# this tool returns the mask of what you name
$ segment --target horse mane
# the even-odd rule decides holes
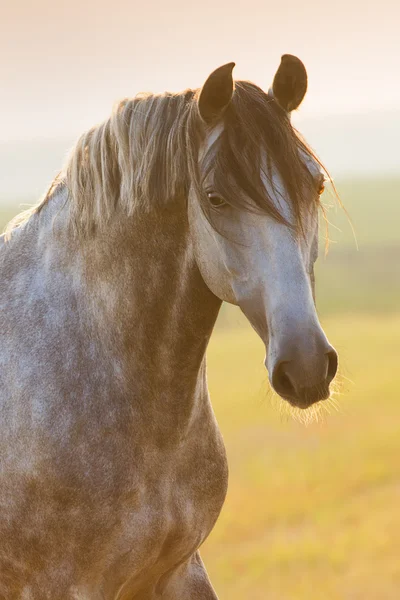
[[[190,177],[187,153],[193,151],[198,144],[188,133],[193,133],[194,105],[191,101],[195,91],[189,90],[179,94],[141,94],[133,99],[126,99],[117,104],[110,118],[81,136],[72,152],[65,169],[65,183],[73,200],[71,208],[73,221],[77,227],[87,229],[93,223],[100,226],[106,223],[118,207],[128,216],[138,209],[146,210],[185,195],[188,191]]]
[[[117,209],[130,216],[138,209],[147,210],[178,198],[186,198],[191,184],[195,187],[204,210],[209,217],[209,207],[199,174],[198,155],[199,147],[205,128],[201,121],[197,106],[198,90],[187,90],[181,93],[141,94],[132,99],[124,99],[116,105],[110,117],[81,136],[72,150],[63,170],[56,178],[40,204],[19,216],[9,224],[8,231],[26,222],[32,214],[41,210],[62,186],[68,190],[71,224],[77,233],[89,233],[95,228],[105,227]],[[250,197],[256,208],[289,225],[266,190],[262,175],[266,176],[273,187],[272,167],[277,169],[292,204],[297,224],[301,224],[301,217],[305,206],[310,203],[310,193],[305,193],[313,184],[311,175],[301,159],[301,149],[322,164],[292,126],[287,116],[274,99],[250,82],[237,81],[232,99],[224,114],[224,127],[220,136],[204,158],[207,172],[213,171],[216,190],[236,207],[250,209],[243,198]],[[266,172],[264,165],[266,156],[268,160]]]

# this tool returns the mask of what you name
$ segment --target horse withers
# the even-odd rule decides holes
[[[227,489],[227,463],[224,447],[210,403],[206,380],[205,352],[222,300],[239,305],[266,345],[266,364],[272,386],[287,403],[303,409],[327,398],[338,360],[319,324],[313,300],[313,265],[317,257],[318,214],[324,179],[320,163],[291,126],[289,113],[300,105],[307,88],[306,70],[298,58],[284,55],[269,94],[249,82],[232,80],[233,62],[214,71],[200,90],[188,90],[180,94],[142,95],[121,102],[108,120],[83,135],[42,202],[12,226],[0,241],[0,408],[0,599],[5,600],[208,600],[217,599],[198,552],[220,513]]]

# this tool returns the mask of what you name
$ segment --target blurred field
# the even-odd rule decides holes
[[[394,600],[400,597],[400,236],[400,179],[381,179],[368,181],[347,181],[337,186],[356,226],[359,247],[356,251],[350,228],[343,215],[331,211],[329,218],[341,231],[331,227],[332,244],[328,258],[320,257],[317,270],[317,296],[320,315],[330,339],[339,352],[341,365],[339,409],[327,404],[319,422],[305,427],[280,414],[280,402],[268,392],[267,374],[263,367],[264,347],[236,308],[224,307],[209,349],[209,384],[214,407],[226,443],[230,467],[230,485],[226,504],[214,530],[202,549],[203,558],[221,600]],[[4,223],[16,212],[15,206],[0,218]]]
[[[398,599],[400,586],[400,378],[398,368],[399,358],[400,316],[341,316],[326,319],[326,331],[340,353],[343,395],[339,396],[339,413],[330,405],[322,414],[323,422],[305,427],[280,415],[277,404],[267,392],[267,377],[262,365],[264,347],[249,327],[216,332],[212,340],[209,355],[209,383],[215,410],[227,446],[230,468],[230,483],[227,501],[215,529],[203,548],[203,557],[221,599],[238,600],[306,600],[323,598],[327,600]]]
[[[332,224],[329,231],[331,242],[328,256],[324,257],[322,247],[316,270],[318,286],[318,304],[321,314],[355,311],[364,312],[400,311],[400,228],[400,179],[390,178],[338,182],[338,188],[341,198],[353,221],[358,245],[357,251],[352,231],[343,211],[329,208],[334,203],[328,193],[325,194],[325,203],[328,207],[328,219]],[[321,237],[324,232],[321,225]]]

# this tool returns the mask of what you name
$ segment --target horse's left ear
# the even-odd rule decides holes
[[[304,64],[296,57],[292,55],[286,54],[282,56],[280,65],[274,79],[272,87],[273,95],[275,99],[286,112],[290,112],[298,108],[302,101],[307,91],[307,73]]]
[[[201,117],[206,123],[210,123],[219,118],[224,110],[231,100],[234,88],[232,73],[235,63],[231,62],[218,68],[210,74],[201,91],[198,101],[198,106]]]

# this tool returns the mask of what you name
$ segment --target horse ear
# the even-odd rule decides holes
[[[201,117],[206,123],[210,123],[218,118],[231,100],[234,88],[232,73],[235,63],[231,62],[218,68],[210,74],[201,90],[198,101],[198,106]]]
[[[285,111],[290,112],[298,108],[306,94],[308,81],[307,74],[304,64],[296,57],[292,55],[286,54],[282,56],[280,65],[274,78],[272,89],[274,98]]]

